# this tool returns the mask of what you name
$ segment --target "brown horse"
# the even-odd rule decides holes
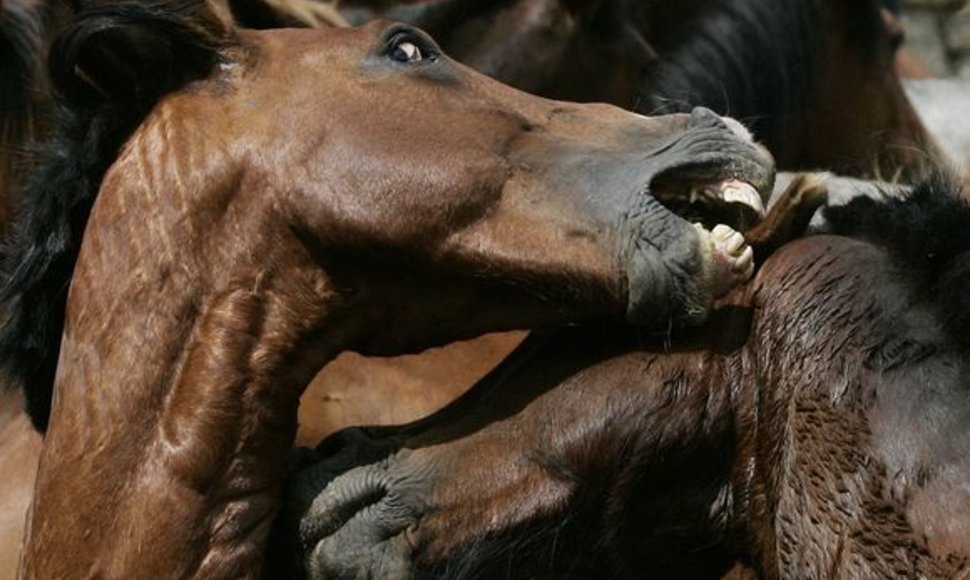
[[[29,405],[42,425],[52,387],[56,389],[27,531],[25,576],[257,577],[294,435],[299,396],[318,369],[344,349],[370,354],[403,353],[490,330],[559,324],[594,317],[617,317],[665,327],[702,321],[712,300],[751,274],[751,251],[739,234],[723,223],[708,230],[673,214],[659,202],[700,193],[699,219],[731,209],[732,220],[755,219],[774,172],[770,159],[738,124],[705,111],[652,119],[600,105],[578,105],[530,97],[448,60],[425,34],[404,25],[378,23],[359,29],[254,32],[233,30],[199,2],[106,3],[93,8],[64,32],[52,49],[52,76],[69,112],[46,162],[36,174],[4,258],[4,313],[0,352],[6,373],[25,385]]]
[[[396,577],[477,578],[715,578],[741,559],[767,578],[963,578],[970,570],[970,477],[967,382],[970,321],[970,208],[951,183],[929,182],[903,201],[858,201],[827,213],[835,236],[813,236],[784,247],[764,264],[752,282],[723,301],[704,327],[664,339],[612,324],[534,335],[489,378],[439,415],[403,428],[350,429],[324,442],[316,453],[321,462],[301,473],[293,486],[295,513],[304,515],[299,530],[311,578],[351,578],[393,569]]]

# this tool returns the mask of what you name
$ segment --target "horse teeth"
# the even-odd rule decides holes
[[[756,189],[751,184],[735,180],[729,180],[722,185],[722,199],[728,203],[740,203],[752,208],[760,215],[764,215],[765,212],[762,200]]]
[[[717,224],[711,231],[711,235],[717,240],[721,241],[725,241],[731,238],[734,234],[740,235],[734,230],[728,226],[723,224]],[[743,237],[742,240],[743,243]]]
[[[745,240],[743,236],[739,233],[735,231],[727,238],[725,248],[729,253],[734,254],[738,252],[745,244]]]
[[[753,250],[750,246],[747,246],[735,263],[734,270],[738,272],[747,272],[753,268],[754,259]],[[750,273],[746,274],[750,276]]]

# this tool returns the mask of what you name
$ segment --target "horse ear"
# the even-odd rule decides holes
[[[52,46],[50,58],[51,78],[61,95],[73,104],[92,106],[101,103],[116,103],[145,104],[193,79],[206,76],[219,58],[219,48],[231,32],[224,21],[202,0],[194,2],[168,0],[149,2],[103,2],[83,10],[76,21],[61,34]]]

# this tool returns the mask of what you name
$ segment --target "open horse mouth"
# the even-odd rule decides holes
[[[774,180],[774,160],[767,150],[755,142],[751,133],[739,122],[728,117],[721,117],[702,107],[692,110],[687,132],[670,149],[679,149],[684,153],[669,165],[656,174],[650,182],[649,193],[670,211],[691,222],[699,223],[709,230],[720,223],[739,231],[744,231],[760,222],[765,215],[765,205],[771,193]]]
[[[739,231],[743,231],[757,224],[765,215],[765,205],[758,188],[750,182],[735,178],[690,180],[681,175],[664,174],[655,179],[651,189],[652,195],[669,210],[688,221],[700,223],[709,229],[718,224],[725,224]]]

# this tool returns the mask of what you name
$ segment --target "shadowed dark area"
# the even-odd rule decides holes
[[[44,3],[19,0],[8,1],[0,4],[0,62],[4,63],[0,71],[0,225],[7,220],[11,201],[10,197],[21,177],[25,143],[34,133],[36,127],[42,121],[38,118],[40,105],[37,95],[43,93],[45,85],[42,80],[42,54],[46,41],[44,33],[47,7]]]

